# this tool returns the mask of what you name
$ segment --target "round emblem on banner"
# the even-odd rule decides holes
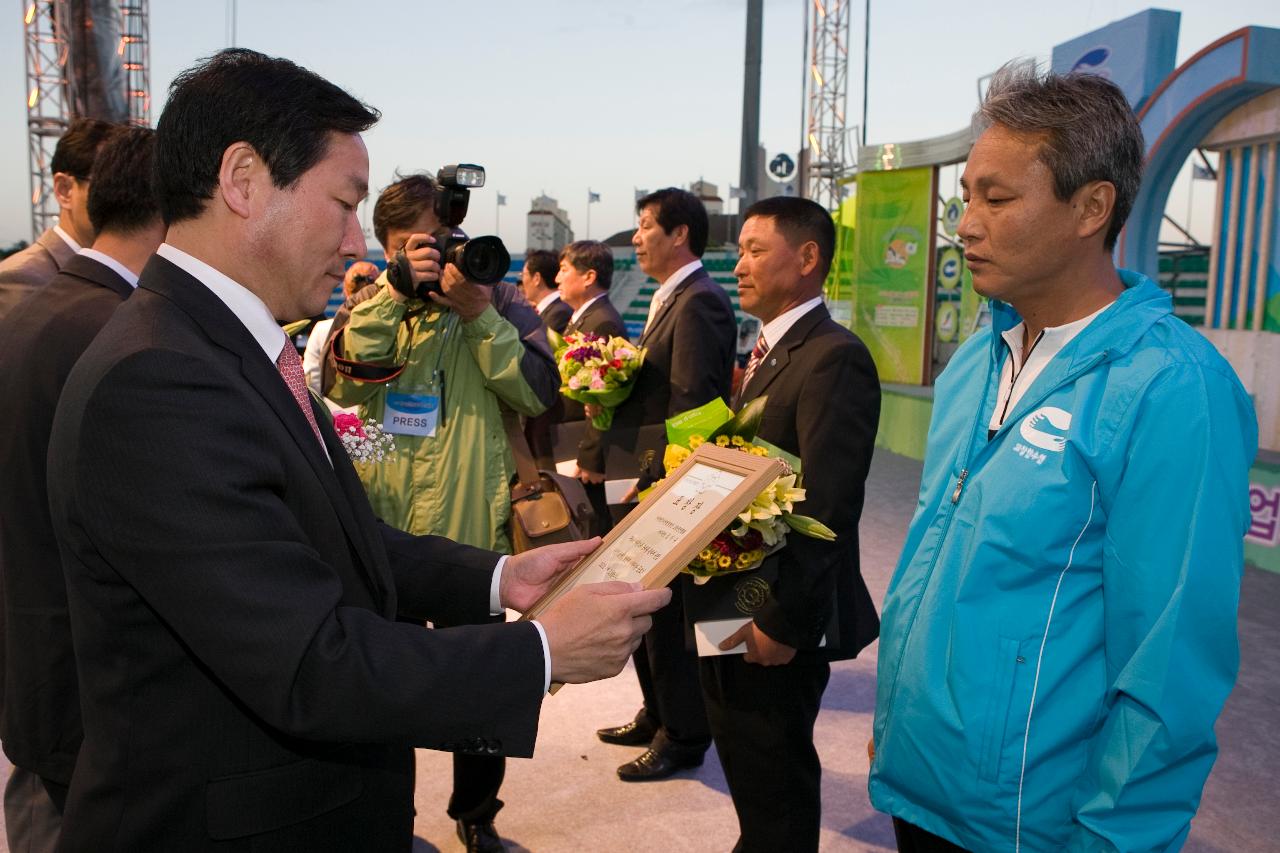
[[[946,302],[939,305],[935,314],[935,329],[937,339],[942,342],[952,342],[956,337],[959,325],[959,313],[957,304],[953,302]]]
[[[951,246],[942,248],[939,252],[937,264],[937,285],[944,290],[953,290],[959,286],[963,271],[963,256],[958,248]]]
[[[770,162],[768,168],[769,174],[776,180],[784,182],[790,179],[794,174],[796,170],[796,165],[793,159],[787,153],[779,153]]]
[[[963,214],[964,206],[962,199],[958,197],[953,197],[945,202],[941,220],[944,231],[949,236],[953,236],[957,233],[958,224]]]

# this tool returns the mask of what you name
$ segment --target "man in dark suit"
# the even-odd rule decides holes
[[[46,477],[49,436],[57,401],[73,365],[122,301],[132,293],[139,273],[162,239],[164,230],[150,182],[154,132],[143,128],[121,128],[99,150],[86,210],[97,237],[92,245],[70,259],[56,276],[0,322],[0,399],[7,401],[7,428],[0,430],[0,564],[5,632],[3,648],[4,709],[0,729],[4,752],[13,765],[4,796],[9,850],[52,851],[57,841],[66,794],[82,736],[74,653],[68,624],[66,588],[48,508]]]
[[[561,251],[556,281],[564,304],[570,308],[571,316],[564,330],[566,334],[587,333],[609,338],[616,337],[626,338],[625,323],[607,295],[612,279],[614,259],[612,251],[603,242],[583,240],[569,244]],[[612,527],[605,491],[605,460],[606,448],[603,434],[592,426],[582,405],[572,401],[566,401],[566,419],[584,419],[578,450],[575,475],[582,483],[594,512],[594,535],[605,535]]]
[[[837,536],[832,542],[790,533],[784,549],[768,557],[759,572],[711,579],[705,592],[728,596],[753,576],[770,579],[763,605],[719,647],[736,653],[701,658],[700,672],[710,725],[740,823],[739,851],[817,851],[819,834],[821,766],[813,742],[813,728],[829,674],[829,661],[852,658],[878,635],[878,617],[859,570],[858,525],[879,416],[880,392],[875,367],[866,347],[855,335],[831,319],[822,301],[822,288],[833,258],[836,237],[830,214],[815,202],[791,197],[775,197],[758,202],[747,209],[740,237],[737,276],[742,307],[765,324],[744,375],[739,403],[766,398],[758,436],[799,457],[806,497],[796,510],[824,522]]]
[[[556,253],[544,250],[530,250],[526,254],[520,277],[520,291],[537,312],[544,328],[563,335],[573,310],[561,297],[556,281],[558,262]],[[557,425],[566,419],[565,399],[559,398],[542,414],[526,419],[524,426],[525,437],[538,469],[553,470],[556,464],[554,449],[556,440],[554,434]]]
[[[545,250],[530,250],[526,254],[520,277],[520,289],[525,298],[536,310],[544,326],[563,335],[573,310],[562,298],[556,279],[558,271],[558,259],[556,253]]]
[[[81,118],[73,121],[59,140],[50,163],[54,196],[59,206],[58,223],[45,231],[30,245],[0,262],[0,319],[5,316],[30,293],[48,282],[83,247],[93,243],[94,233],[87,209],[91,170],[98,148],[118,126],[98,119]]]
[[[661,283],[651,305],[645,329],[639,342],[648,351],[630,397],[617,408],[608,441],[635,453],[641,464],[639,488],[661,477],[666,419],[720,397],[728,401],[736,341],[736,320],[727,294],[711,278],[700,262],[708,237],[708,218],[702,203],[688,191],[668,187],[638,200],[639,225],[632,239],[640,269]],[[634,659],[645,703],[633,722],[597,731],[606,743],[650,746],[640,757],[618,768],[620,778],[628,782],[666,778],[682,768],[700,766],[711,739],[700,695],[696,658],[686,646],[683,609],[678,594],[670,605],[654,616],[654,627]]]
[[[132,296],[112,318],[70,374],[54,422],[50,446],[49,503],[67,578],[70,618],[80,678],[84,739],[66,803],[62,851],[409,850],[412,843],[414,745],[478,754],[531,755],[542,698],[550,681],[576,682],[616,674],[667,593],[620,584],[579,586],[533,622],[471,625],[505,606],[525,610],[592,542],[545,548],[506,558],[436,537],[413,537],[376,521],[344,447],[305,387],[300,361],[278,324],[319,313],[349,260],[366,252],[356,209],[367,191],[368,158],[360,135],[378,115],[331,83],[285,60],[232,48],[177,76],[157,128],[156,177],[168,233]],[[421,275],[439,275],[445,299],[463,277],[435,254],[415,265]],[[466,626],[439,631],[394,621],[396,614]]]

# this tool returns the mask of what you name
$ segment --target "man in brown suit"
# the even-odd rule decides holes
[[[117,126],[97,119],[76,119],[56,145],[51,164],[54,191],[59,207],[59,221],[39,236],[34,243],[0,262],[0,319],[31,292],[47,283],[82,247],[92,245],[95,234],[87,210],[91,167],[98,149]]]

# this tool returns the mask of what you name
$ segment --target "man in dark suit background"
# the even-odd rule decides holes
[[[378,115],[333,84],[287,61],[232,48],[177,76],[157,128],[156,172],[167,239],[143,272],[138,290],[111,319],[69,376],[52,429],[49,480],[51,513],[65,567],[85,734],[67,801],[61,849],[66,851],[409,850],[412,845],[414,745],[478,754],[531,755],[540,705],[550,681],[579,682],[617,673],[668,592],[636,590],[631,584],[586,585],[568,593],[534,622],[470,625],[507,606],[523,610],[595,542],[548,547],[506,558],[436,537],[413,537],[376,521],[342,444],[305,387],[300,360],[278,324],[319,313],[350,260],[366,252],[356,208],[367,193],[368,157],[360,135]],[[414,264],[419,276],[438,275],[446,298],[463,277],[435,253]],[[439,631],[394,621],[396,614],[466,626]]]
[[[661,478],[666,418],[704,404],[718,396],[728,401],[736,342],[736,321],[728,296],[703,268],[700,260],[708,240],[708,219],[703,203],[687,191],[667,187],[637,200],[638,226],[632,240],[641,270],[662,284],[651,302],[648,319],[639,343],[648,351],[630,397],[616,409],[608,441],[636,454],[641,464],[639,488]],[[654,626],[634,658],[645,704],[632,722],[598,731],[600,739],[609,743],[650,746],[639,758],[621,766],[617,772],[625,782],[666,778],[682,768],[700,765],[711,738],[700,694],[696,658],[686,646],[683,608],[678,594],[672,603],[654,615]]]
[[[766,398],[758,436],[799,457],[806,497],[796,511],[820,520],[837,534],[834,542],[789,533],[785,548],[767,558],[755,577],[768,577],[769,593],[753,617],[720,645],[725,650],[745,645],[745,652],[701,658],[700,673],[711,728],[741,826],[737,851],[817,851],[819,834],[821,769],[812,731],[829,676],[829,661],[852,658],[878,635],[879,620],[859,569],[858,526],[878,422],[881,394],[874,363],[860,339],[830,318],[821,293],[836,245],[831,214],[810,200],[775,196],[747,209],[739,241],[740,259],[735,269],[742,307],[765,324],[744,375],[739,403]],[[729,596],[748,576],[732,575],[710,580],[705,592]]]
[[[624,321],[607,295],[612,281],[614,260],[612,251],[603,242],[583,240],[569,244],[561,251],[556,281],[564,304],[571,309],[571,316],[564,330],[566,334],[582,332],[607,337],[627,338]],[[566,419],[584,419],[576,464],[575,476],[581,481],[594,511],[594,535],[605,535],[612,527],[605,491],[605,462],[606,448],[603,434],[591,425],[581,404],[571,401],[565,401]]]
[[[4,706],[0,729],[4,752],[13,765],[5,790],[6,831],[10,850],[52,851],[57,841],[65,799],[82,736],[74,654],[68,622],[66,587],[49,513],[46,477],[49,436],[57,401],[73,365],[119,305],[132,293],[140,272],[163,238],[163,226],[150,182],[155,131],[142,128],[120,128],[100,147],[86,209],[97,239],[65,263],[62,270],[0,322],[0,398],[7,402],[6,428],[0,429],[0,562],[5,630],[3,668]]]
[[[563,301],[557,287],[558,260],[554,252],[543,250],[530,250],[526,254],[520,277],[520,291],[538,314],[544,328],[563,334],[573,309]],[[525,437],[539,469],[555,470],[554,447],[555,443],[554,432],[556,425],[565,419],[565,401],[560,398],[542,414],[526,419],[524,425]]]
[[[53,191],[59,207],[59,221],[37,237],[34,243],[0,262],[0,318],[4,317],[31,292],[47,283],[82,247],[91,245],[95,235],[87,210],[92,165],[99,147],[115,129],[116,125],[97,119],[83,118],[72,121],[56,146],[50,162]]]
[[[556,253],[545,250],[531,250],[526,253],[520,277],[520,289],[525,298],[536,310],[544,326],[557,332],[563,334],[573,310],[563,299],[556,280],[559,262]]]

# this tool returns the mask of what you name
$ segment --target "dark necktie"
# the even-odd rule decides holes
[[[752,351],[740,385],[738,393],[735,398],[734,408],[736,410],[747,387],[762,360],[769,350],[769,344],[761,332]]]
[[[302,364],[297,352],[291,341],[286,341],[276,362],[277,367],[295,401],[301,409],[323,450],[324,444],[312,407]]]

